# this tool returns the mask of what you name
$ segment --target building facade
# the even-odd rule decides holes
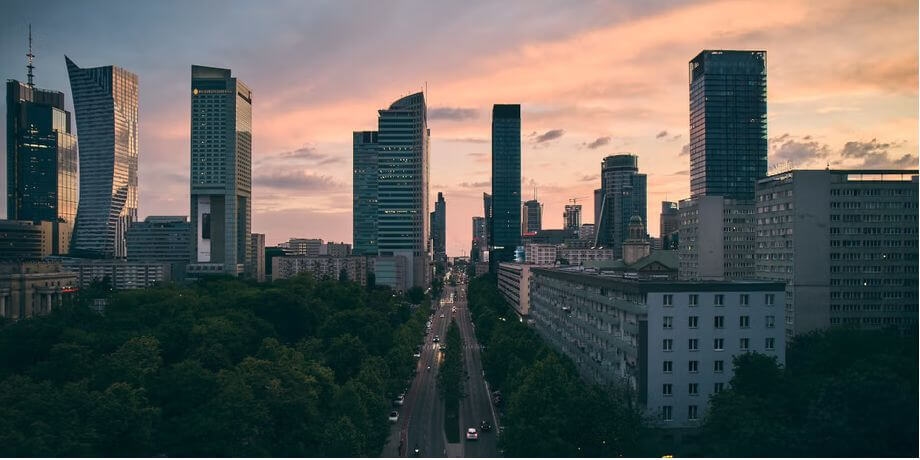
[[[65,110],[64,93],[36,88],[31,83],[24,84],[15,80],[8,80],[7,88],[7,219],[15,221],[49,222],[52,227],[51,244],[51,254],[59,255],[68,254],[76,215],[78,199],[77,194],[78,169],[76,136],[71,131],[71,113]]]
[[[530,284],[530,276],[532,265],[527,264],[505,263],[499,264],[498,281],[498,288],[504,298],[515,310],[522,319],[528,317],[530,306],[529,298]]]
[[[535,233],[542,230],[542,222],[543,204],[534,199],[524,202],[522,206],[522,234]]]
[[[322,254],[331,256],[336,257],[344,257],[351,256],[353,252],[350,244],[342,242],[341,243],[331,242],[327,242],[324,248],[325,249]]]
[[[435,261],[442,263],[446,263],[447,259],[446,250],[446,203],[442,193],[438,191],[438,197],[435,205],[435,209],[431,214],[431,233],[432,247]]]
[[[492,176],[490,248],[490,266],[493,273],[497,273],[498,263],[513,261],[516,248],[521,245],[521,122],[520,104],[494,104],[492,115]]]
[[[60,260],[64,269],[75,274],[78,288],[86,288],[95,282],[109,282],[112,289],[119,290],[148,288],[160,283],[168,282],[171,278],[170,269],[170,264],[166,262],[131,262],[119,260],[84,259],[70,258],[65,258]]]
[[[918,293],[918,170],[795,170],[770,176],[758,182],[756,190],[756,277],[786,282],[784,326],[788,337],[814,330],[840,326],[865,329],[896,328],[904,332],[917,333]]]
[[[755,271],[754,257],[755,241],[755,209],[753,200],[736,200],[715,196],[704,196],[694,199],[681,200],[679,207],[680,223],[679,234],[680,280],[730,280],[753,279]]]
[[[596,245],[612,248],[616,257],[622,257],[622,245],[628,236],[628,229],[629,219],[636,214],[641,217],[643,222],[647,221],[647,175],[638,173],[638,157],[629,154],[607,156],[602,163],[602,181],[603,199],[600,212],[600,220],[596,229]]]
[[[378,251],[377,242],[378,169],[377,159],[378,137],[378,131],[359,131],[353,133],[353,241],[355,254],[370,256],[376,256]]]
[[[76,279],[74,274],[61,268],[60,264],[54,263],[27,261],[29,262],[12,262],[0,263],[0,318],[16,320],[47,314],[59,306],[76,292]]]
[[[0,260],[16,260],[37,259],[52,255],[54,237],[52,223],[47,221],[40,221],[36,222],[28,221],[0,220]]]
[[[247,276],[259,282],[265,282],[266,278],[265,261],[265,234],[253,233],[250,236],[250,252],[252,255],[250,264],[247,268]]]
[[[116,66],[81,68],[65,55],[75,110],[77,129],[79,133],[79,202],[70,253],[82,256],[110,258],[125,258],[127,252],[125,235],[129,226],[137,220],[138,192],[138,79],[136,75]]]
[[[678,249],[675,247],[671,247],[672,240],[675,239],[680,227],[680,216],[678,202],[662,201],[661,205],[659,237],[663,243],[664,249]]]
[[[579,231],[582,225],[582,216],[581,218],[582,209],[581,205],[574,204],[572,205],[565,205],[563,217],[564,225],[564,229]]]
[[[612,249],[606,248],[580,248],[560,247],[557,251],[557,257],[567,262],[568,265],[581,265],[588,261],[603,260],[613,260],[615,257]]]
[[[550,266],[555,265],[558,254],[558,247],[554,244],[529,244],[525,246],[525,259],[526,263],[531,264],[544,266],[548,265]]]
[[[301,273],[312,273],[317,279],[339,279],[344,271],[349,281],[356,282],[363,286],[367,285],[368,258],[363,256],[336,257],[328,256],[307,257],[303,256],[286,256],[282,257],[273,257],[272,262],[272,281],[295,277]]]
[[[766,51],[704,50],[689,62],[691,190],[691,199],[703,196],[720,196],[731,199],[750,200],[754,199],[754,185],[757,180],[766,176],[768,166],[766,56]]]
[[[191,262],[188,269],[190,275],[220,273],[239,277],[251,261],[250,245],[252,198],[252,92],[245,84],[231,75],[231,70],[193,65],[191,69],[191,160],[190,199],[192,239]]]
[[[132,262],[165,262],[170,264],[170,275],[174,281],[184,280],[186,267],[189,261],[189,255],[191,244],[191,226],[186,216],[149,216],[142,222],[136,222],[128,230],[126,235],[127,247],[127,261]]]

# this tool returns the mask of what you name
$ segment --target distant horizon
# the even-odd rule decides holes
[[[351,132],[376,129],[377,112],[404,95],[426,88],[431,144],[430,209],[441,191],[447,203],[447,256],[469,255],[472,217],[482,215],[482,192],[490,193],[490,111],[493,103],[520,103],[522,112],[522,202],[529,200],[537,188],[545,228],[562,228],[563,207],[577,197],[584,223],[593,223],[593,190],[600,187],[601,159],[620,152],[638,155],[640,173],[648,174],[648,234],[657,236],[661,202],[689,198],[687,63],[704,49],[766,50],[767,58],[769,166],[802,169],[917,169],[918,4],[906,1],[867,4],[731,1],[573,4],[561,9],[557,2],[472,3],[460,5],[405,2],[310,4],[279,2],[269,7],[241,3],[213,10],[204,3],[171,1],[132,5],[104,0],[82,3],[35,1],[9,4],[0,23],[2,78],[26,82],[28,24],[32,24],[35,86],[64,93],[67,109],[73,114],[73,102],[64,61],[65,53],[82,67],[116,65],[139,76],[139,221],[149,216],[189,215],[190,66],[205,65],[229,69],[253,91],[253,233],[265,233],[268,247],[298,237],[351,243]],[[207,29],[199,21],[206,14],[212,22]],[[0,168],[5,188],[6,161]]]

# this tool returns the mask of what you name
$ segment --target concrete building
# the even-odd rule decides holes
[[[81,288],[89,287],[93,282],[102,282],[107,279],[111,284],[112,289],[119,290],[148,288],[160,283],[168,282],[171,278],[169,262],[133,262],[118,260],[63,258],[60,261],[65,270],[72,272],[76,275],[77,285]]]
[[[127,250],[127,261],[132,262],[165,262],[170,264],[170,274],[173,281],[184,280],[186,267],[189,261],[189,255],[191,248],[191,226],[186,216],[149,216],[142,222],[137,222],[131,225],[126,234]]]
[[[754,278],[755,221],[753,201],[728,199],[718,196],[702,196],[695,199],[682,200],[679,205],[680,223],[679,234],[680,280],[737,280]]]
[[[727,388],[732,377],[732,358],[740,354],[754,351],[777,357],[782,364],[785,357],[785,338],[775,319],[782,316],[783,284],[774,282],[694,282],[662,281],[638,277],[633,279],[593,273],[584,269],[557,269],[534,267],[530,278],[530,315],[539,334],[552,346],[572,359],[585,380],[600,384],[628,384],[637,390],[639,400],[648,415],[657,417],[665,428],[685,428],[699,426],[706,412],[710,396]]]
[[[793,170],[759,180],[756,189],[756,278],[786,282],[784,330],[789,337],[835,326],[875,329],[893,327],[905,332],[917,334],[918,300],[918,170]]]
[[[578,238],[582,240],[588,241],[592,246],[595,239],[595,224],[582,224],[578,232]]]
[[[318,238],[291,238],[289,241],[280,245],[284,250],[286,255],[315,257],[323,254],[325,248],[325,244],[323,240]]]
[[[556,258],[566,261],[568,265],[583,265],[585,262],[599,260],[615,260],[613,250],[608,248],[579,248],[559,247],[556,252]]]
[[[622,257],[622,244],[627,239],[629,219],[635,215],[641,216],[643,222],[647,222],[647,175],[638,173],[638,157],[629,154],[607,156],[602,163],[602,181],[603,199],[600,214],[596,229],[596,246],[602,246],[612,248],[616,257]]]
[[[352,256],[344,257],[322,256],[311,257],[305,256],[286,256],[282,257],[273,257],[272,262],[272,281],[291,278],[301,273],[312,273],[317,279],[330,279],[335,280],[339,279],[343,271],[347,274],[348,279],[363,286],[367,285],[368,258],[363,256]]]
[[[188,270],[190,275],[226,274],[240,277],[251,262],[250,244],[252,201],[252,93],[248,86],[231,75],[231,70],[193,65],[191,69],[191,159],[190,198],[192,245]]]
[[[355,255],[376,256],[378,251],[377,244],[378,171],[378,131],[355,131],[353,135],[353,239]]]
[[[15,320],[27,318],[34,316],[47,314],[59,306],[76,291],[76,279],[74,274],[61,268],[60,264],[55,263],[28,261],[20,262],[6,262],[0,263],[0,318]]]
[[[579,231],[582,226],[582,205],[572,204],[574,205],[565,205],[563,217],[564,229]]]
[[[660,225],[658,238],[662,241],[662,249],[677,249],[676,245],[672,246],[673,240],[677,238],[680,225],[679,203],[667,201],[661,201]]]
[[[515,310],[521,318],[526,318],[529,313],[530,305],[529,298],[531,265],[527,264],[505,263],[499,264],[498,281],[498,288],[504,298]]]
[[[494,104],[492,115],[492,178],[491,210],[490,251],[491,271],[496,274],[499,262],[513,262],[515,249],[521,245],[521,114],[520,104]]]
[[[350,244],[342,242],[340,243],[331,242],[327,242],[324,247],[324,251],[321,251],[321,255],[328,255],[334,257],[346,257],[352,255],[352,247]]]
[[[525,246],[525,259],[526,263],[535,265],[548,266],[555,265],[557,259],[558,251],[557,245],[553,244],[529,244]]]
[[[138,76],[116,66],[80,68],[70,58],[65,56],[75,110],[77,129],[79,136],[79,202],[70,252],[71,255],[111,258],[125,258],[127,252],[125,234],[129,226],[137,220],[138,192]]]
[[[0,220],[0,260],[18,260],[43,258],[53,253],[53,244],[54,236],[52,223],[47,221],[34,222],[30,221]]]
[[[542,221],[543,205],[535,199],[524,202],[522,208],[522,229],[522,234],[536,233],[542,230]]]
[[[446,249],[446,203],[442,193],[438,191],[437,200],[435,204],[435,210],[430,214],[431,223],[430,227],[431,231],[432,251],[434,255],[434,260],[440,263],[445,264],[447,260]]]
[[[266,278],[265,261],[265,234],[251,233],[250,236],[250,252],[252,255],[251,262],[247,267],[247,276],[259,282],[265,282]]]

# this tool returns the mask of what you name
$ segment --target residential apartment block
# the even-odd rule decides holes
[[[679,206],[680,221],[679,236],[679,250],[680,260],[679,275],[681,280],[735,280],[752,279],[754,275],[755,221],[754,213],[755,209],[753,200],[743,200],[729,199],[718,196],[701,196],[697,198],[682,200]]]
[[[309,272],[319,279],[339,279],[343,271],[347,274],[348,279],[363,286],[367,284],[368,258],[363,256],[334,257],[330,256],[286,256],[272,258],[272,281],[291,278],[301,273]]]

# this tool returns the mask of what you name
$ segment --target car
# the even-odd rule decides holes
[[[476,428],[471,427],[467,429],[466,435],[466,439],[469,440],[478,440],[478,433]]]
[[[394,423],[398,421],[399,416],[398,412],[394,410],[395,411],[391,411],[388,418],[389,422]]]
[[[486,420],[483,420],[480,424],[480,431],[485,432],[491,431],[492,427],[491,423]]]
[[[433,341],[434,343],[438,343],[440,340],[438,335],[435,335],[433,339]]]
[[[415,351],[413,354],[413,357],[416,358],[420,358],[421,355],[419,351]]]
[[[397,396],[398,397],[394,400],[394,404],[399,405],[403,405],[405,400],[405,394],[401,394]]]
[[[445,314],[443,312],[440,316],[440,318],[445,318]]]

